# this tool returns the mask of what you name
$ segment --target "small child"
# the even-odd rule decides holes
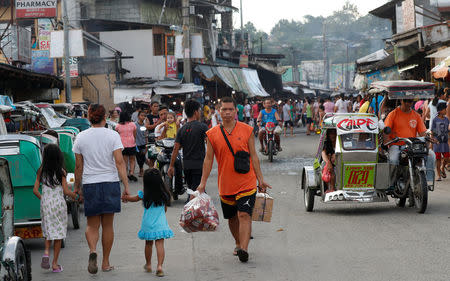
[[[166,136],[163,138],[176,138],[176,135],[179,128],[179,123],[177,123],[177,121],[176,114],[173,112],[169,112],[167,116],[167,120],[165,125],[164,126],[163,136]]]
[[[433,150],[436,156],[436,168],[438,175],[437,181],[442,181],[441,177],[446,178],[445,168],[447,163],[450,156],[450,152],[448,143],[449,123],[449,119],[445,116],[447,107],[446,102],[441,102],[443,103],[438,103],[437,108],[438,115],[433,121],[431,129],[433,136],[437,139],[437,143],[433,144]]]
[[[45,249],[41,264],[42,269],[50,269],[49,257],[49,253],[52,241],[54,241],[54,255],[52,265],[52,272],[58,273],[63,271],[63,267],[57,263],[62,243],[62,239],[66,238],[67,226],[67,206],[64,195],[68,195],[77,201],[78,195],[68,189],[66,178],[66,173],[63,168],[64,162],[64,157],[59,147],[55,144],[49,144],[45,146],[43,153],[43,162],[37,173],[36,181],[34,185],[33,192],[41,201],[40,208],[42,224],[42,231],[45,238]],[[42,194],[39,192],[39,188],[42,183]]]
[[[172,238],[174,235],[168,224],[166,217],[167,205],[170,200],[170,194],[165,186],[160,173],[158,169],[152,168],[145,171],[143,179],[144,187],[144,191],[139,191],[137,196],[127,196],[127,200],[131,202],[143,201],[144,211],[141,228],[138,234],[139,239],[146,241],[145,246],[145,255],[146,263],[144,266],[145,271],[152,272],[151,263],[153,242],[154,240],[157,253],[157,259],[158,261],[156,275],[163,278],[164,274],[162,267],[165,255],[164,244],[164,239]]]

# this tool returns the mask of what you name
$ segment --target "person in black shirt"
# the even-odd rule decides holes
[[[185,104],[185,112],[187,116],[187,123],[178,130],[171,159],[170,167],[167,174],[171,177],[174,175],[174,167],[177,156],[180,149],[183,148],[183,162],[185,178],[188,188],[195,191],[201,180],[203,163],[205,155],[205,141],[208,128],[206,124],[199,122],[201,115],[200,107],[201,109],[201,104],[194,100],[188,100]]]
[[[161,122],[160,118],[159,117],[159,103],[155,101],[153,101],[150,106],[150,114],[147,115],[148,122],[146,126],[149,133],[154,133],[155,129]]]

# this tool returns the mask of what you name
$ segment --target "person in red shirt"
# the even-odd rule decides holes
[[[253,128],[246,124],[235,120],[236,110],[236,102],[230,97],[224,97],[221,103],[220,114],[223,121],[223,126],[216,126],[207,131],[207,148],[203,166],[202,177],[201,182],[197,189],[200,193],[204,192],[207,181],[213,165],[214,157],[216,157],[218,165],[218,184],[224,218],[228,220],[229,227],[237,245],[233,254],[238,256],[241,262],[248,262],[248,250],[249,240],[250,242],[252,220],[251,216],[255,202],[258,182],[260,192],[266,192],[266,188],[271,188],[264,180],[260,167],[260,163],[256,152],[253,134]],[[234,152],[244,151],[250,154],[250,170],[245,174],[236,172],[234,166],[234,157],[225,140],[224,133],[227,138]]]
[[[390,112],[385,121],[385,126],[391,128],[391,135],[385,135],[384,141],[385,143],[397,137],[404,138],[408,138],[420,136],[425,136],[426,132],[426,128],[424,123],[422,119],[418,113],[412,110],[412,106],[413,100],[408,99],[404,99],[401,101],[401,105],[391,112]],[[402,142],[398,142],[393,144],[389,149],[389,162],[397,166],[399,162],[400,150],[400,146],[404,144]]]

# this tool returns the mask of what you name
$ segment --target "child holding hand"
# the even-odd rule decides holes
[[[126,199],[130,202],[134,202],[143,201],[144,213],[142,219],[141,229],[138,233],[138,238],[145,241],[145,255],[146,263],[144,266],[145,271],[152,272],[151,261],[153,244],[155,244],[158,259],[156,274],[159,277],[163,277],[164,273],[162,267],[165,255],[164,244],[164,239],[172,238],[174,234],[170,228],[167,221],[166,216],[167,205],[170,200],[170,194],[165,186],[160,173],[158,169],[152,168],[145,171],[143,178],[144,190],[138,192],[138,195],[134,196],[128,195]]]
[[[40,266],[44,269],[50,269],[49,254],[52,241],[54,242],[54,255],[51,267],[54,273],[58,273],[63,271],[63,267],[58,264],[58,260],[62,242],[62,239],[66,238],[67,226],[67,206],[64,195],[68,195],[77,201],[79,196],[69,189],[66,180],[66,173],[63,168],[64,162],[64,157],[59,147],[55,144],[47,144],[44,149],[43,154],[43,162],[37,173],[36,181],[34,185],[33,192],[41,201],[40,208],[42,223],[41,227],[45,241],[45,249]],[[42,195],[38,190],[42,184]]]

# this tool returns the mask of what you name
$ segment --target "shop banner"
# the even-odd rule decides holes
[[[16,0],[15,2],[16,14],[16,18],[52,18],[56,17],[57,11],[57,0]]]
[[[70,77],[74,78],[79,76],[78,63],[78,58],[76,57],[71,57],[69,60]],[[65,78],[64,59],[62,60],[63,66],[62,73],[61,75]]]
[[[39,43],[38,48],[41,50],[50,50],[50,39],[52,28],[52,24],[50,19],[38,19],[38,39]]]

